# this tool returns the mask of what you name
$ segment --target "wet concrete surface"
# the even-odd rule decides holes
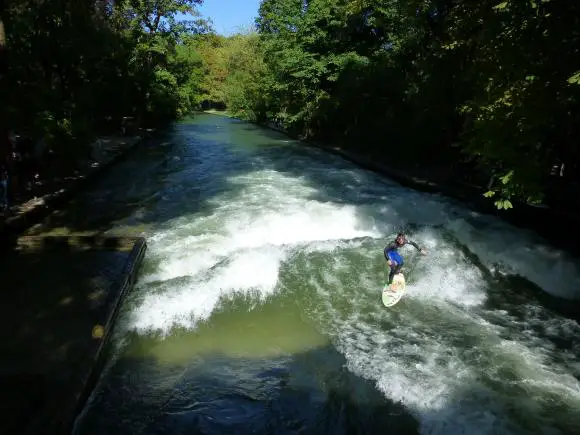
[[[70,433],[75,417],[80,410],[100,372],[108,338],[114,326],[116,315],[125,295],[132,287],[146,250],[146,241],[142,238],[70,236],[66,237],[21,237],[14,246],[0,253],[0,291],[2,295],[0,322],[1,339],[0,378],[0,434],[51,434]]]

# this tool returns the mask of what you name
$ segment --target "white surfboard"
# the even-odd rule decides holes
[[[402,273],[398,273],[393,277],[393,281],[390,286],[386,284],[383,288],[382,295],[382,301],[385,307],[389,307],[394,306],[402,297],[406,291],[406,286],[405,279]]]

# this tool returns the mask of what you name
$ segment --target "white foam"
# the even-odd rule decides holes
[[[491,271],[502,271],[523,276],[536,284],[548,293],[560,297],[570,299],[580,299],[580,268],[579,263],[563,252],[547,245],[531,233],[488,218],[479,217],[481,226],[479,228],[462,219],[454,219],[448,222],[447,226],[462,243],[478,256]]]
[[[571,411],[580,401],[580,388],[566,365],[548,360],[552,350],[547,341],[535,335],[528,337],[513,334],[514,340],[504,340],[505,329],[482,318],[472,309],[480,307],[486,296],[484,278],[465,255],[452,250],[443,240],[434,238],[430,229],[420,235],[428,248],[439,255],[418,259],[414,276],[420,268],[419,280],[409,284],[403,307],[385,311],[378,303],[372,304],[376,313],[366,316],[359,313],[367,310],[369,297],[378,301],[380,280],[362,269],[359,278],[363,286],[374,289],[369,292],[354,290],[344,277],[352,267],[353,249],[359,255],[367,256],[370,265],[376,243],[343,243],[327,261],[325,273],[314,273],[317,267],[306,260],[295,273],[309,277],[309,282],[321,299],[309,312],[320,319],[321,327],[332,337],[336,347],[346,358],[349,370],[375,383],[388,399],[401,403],[419,419],[422,434],[487,433],[526,433],[513,417],[513,413],[528,419],[531,411],[534,416],[534,425],[548,430],[553,424],[550,415],[546,415],[542,399],[546,393],[561,394],[564,406]],[[509,382],[503,368],[507,364],[514,378],[512,390],[498,391],[490,385],[502,386]],[[531,397],[518,397],[521,389],[528,389]],[[344,317],[344,305],[351,307],[351,315]]]
[[[409,293],[409,297],[435,300],[439,299],[466,306],[473,306],[480,305],[486,301],[487,297],[486,291],[487,287],[482,274],[466,257],[461,251],[441,240],[437,240],[432,230],[426,230],[421,232],[419,236],[422,241],[422,246],[427,249],[428,255],[424,257],[418,257],[414,260],[421,269],[420,276],[412,284],[412,289]]]
[[[458,246],[460,242],[490,270],[497,267],[523,275],[553,294],[574,299],[578,294],[580,271],[570,258],[530,237],[529,233],[474,215],[437,196],[407,191],[363,172],[350,170],[336,175],[332,183],[340,183],[341,177],[363,185],[364,195],[352,187],[344,189],[341,199],[316,195],[326,187],[309,185],[307,171],[329,171],[303,159],[305,177],[286,176],[270,168],[232,177],[229,181],[236,189],[211,198],[212,213],[202,216],[183,216],[173,222],[173,227],[152,236],[148,258],[153,268],[139,283],[146,296],[132,314],[132,327],[139,332],[155,330],[167,335],[173,327],[195,328],[198,322],[208,319],[223,299],[240,292],[263,298],[275,294],[283,261],[292,269],[292,253],[301,253],[300,283],[314,287],[320,299],[318,305],[306,308],[334,340],[339,351],[345,355],[350,370],[374,382],[387,398],[403,403],[420,420],[422,433],[508,433],[515,430],[507,417],[510,397],[502,396],[481,380],[483,368],[465,358],[460,340],[448,330],[472,340],[487,351],[516,362],[521,355],[529,356],[538,344],[546,345],[544,338],[519,336],[514,339],[517,346],[500,345],[503,329],[477,314],[486,301],[488,288],[484,274]],[[419,225],[411,237],[428,249],[428,257],[414,257],[413,247],[403,252],[407,260],[409,289],[403,307],[392,311],[399,314],[396,324],[379,303],[378,292],[384,282],[385,270],[382,248],[396,230],[408,223]],[[572,380],[565,367],[551,368],[543,357],[529,358],[515,373],[520,378],[527,377],[539,392],[549,381],[558,388]],[[347,315],[335,307],[337,299],[351,310]],[[359,314],[362,306],[370,306],[366,318]],[[316,255],[319,261],[309,262],[308,255]],[[574,386],[566,391],[574,400]],[[507,313],[496,312],[497,317],[507,318]],[[559,284],[556,289],[550,281],[555,278]],[[553,274],[545,274],[546,266]],[[385,331],[385,321],[391,328]]]
[[[206,319],[218,304],[221,297],[237,291],[258,290],[261,295],[272,292],[276,285],[280,267],[288,252],[297,246],[319,243],[337,244],[341,241],[368,236],[377,237],[380,233],[373,227],[360,227],[355,206],[319,202],[307,199],[312,190],[297,180],[281,176],[271,171],[263,171],[251,176],[237,176],[231,182],[245,185],[236,201],[222,202],[215,200],[216,208],[210,216],[192,220],[180,218],[174,227],[151,238],[150,254],[159,264],[156,269],[142,278],[139,285],[157,283],[157,293],[148,295],[134,315],[134,328],[141,331],[160,330],[166,333],[172,326],[194,327],[199,319]],[[177,278],[185,278],[185,284],[172,282]],[[217,267],[220,271],[214,276],[210,271]],[[288,195],[288,190],[294,191],[294,196]],[[256,177],[260,183],[253,183]]]
[[[398,188],[398,193],[389,201],[391,208],[383,211],[385,218],[400,225],[411,223],[445,228],[463,245],[477,256],[490,271],[520,275],[532,281],[545,291],[555,296],[570,299],[580,299],[580,263],[569,255],[560,250],[554,248],[530,231],[515,227],[498,219],[467,210],[453,202],[437,195],[427,195]]]
[[[509,410],[515,408],[515,412],[528,419],[533,415],[534,424],[538,427],[548,428],[554,423],[544,419],[541,413],[543,406],[541,397],[548,391],[563,395],[561,399],[571,411],[580,403],[580,391],[574,378],[566,373],[558,373],[558,369],[548,365],[543,357],[537,355],[536,349],[531,349],[520,343],[507,342],[498,338],[494,330],[480,330],[481,324],[470,326],[480,334],[481,350],[469,349],[465,351],[485,355],[490,352],[491,361],[480,366],[471,361],[467,364],[461,354],[465,349],[450,347],[444,336],[438,337],[438,329],[417,327],[416,319],[404,318],[387,333],[380,328],[361,327],[360,319],[350,318],[345,321],[335,320],[329,328],[337,338],[337,347],[346,357],[349,370],[376,383],[377,388],[389,399],[402,404],[419,419],[421,430],[423,434],[490,433],[523,433],[522,429],[510,416]],[[506,383],[501,368],[506,360],[510,362],[515,378],[513,392],[527,387],[530,397],[511,397],[509,389],[502,393],[491,388],[484,378],[490,377],[493,382]],[[487,365],[497,366],[498,375],[482,373]]]
[[[228,262],[213,273],[209,279],[188,279],[177,284],[170,282],[166,285],[162,285],[158,293],[149,293],[145,298],[133,322],[133,326],[136,330],[144,332],[158,331],[165,335],[175,326],[187,328],[194,328],[199,321],[208,319],[222,297],[238,292],[250,292],[265,297],[273,292],[278,280],[279,265],[286,255],[283,250],[272,248],[264,249],[236,253]]]

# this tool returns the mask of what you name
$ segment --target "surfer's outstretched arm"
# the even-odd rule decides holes
[[[426,250],[422,248],[415,242],[411,240],[407,240],[407,244],[408,243],[414,247],[419,251],[424,254],[426,253]]]

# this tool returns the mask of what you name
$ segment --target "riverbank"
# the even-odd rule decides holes
[[[3,357],[0,363],[0,432],[8,434],[40,434],[55,435],[71,433],[74,420],[83,407],[101,373],[120,306],[133,285],[146,251],[146,241],[142,238],[92,237],[21,237],[1,263],[0,270],[5,286],[0,325],[4,331],[10,331],[3,341]]]
[[[0,426],[6,433],[23,434],[43,433],[52,434],[70,433],[76,416],[80,413],[102,370],[120,306],[133,285],[148,246],[143,238],[89,237],[81,236],[59,237],[33,237],[21,235],[29,228],[63,207],[79,193],[101,178],[107,170],[126,157],[153,134],[155,130],[141,130],[137,135],[100,137],[93,144],[89,158],[79,164],[75,173],[48,181],[37,190],[28,194],[37,196],[12,207],[0,222],[0,242],[3,252],[0,267],[5,288],[5,309],[1,316],[3,329],[13,331],[5,340],[3,361],[0,365]]]
[[[144,129],[137,135],[127,137],[123,136],[112,136],[98,138],[93,144],[90,158],[79,165],[79,169],[74,173],[57,180],[51,180],[43,188],[44,193],[11,207],[9,211],[0,215],[0,247],[9,244],[13,244],[16,238],[29,228],[44,219],[58,208],[63,206],[75,195],[95,181],[110,167],[122,159],[135,147],[154,134],[155,129]]]
[[[481,216],[441,195],[421,194],[323,151],[309,149],[279,133],[230,118],[201,115],[176,123],[159,146],[146,146],[71,206],[68,216],[46,228],[101,228],[109,233],[133,232],[153,241],[137,288],[124,305],[112,347],[116,352],[76,425],[77,434],[182,433],[196,429],[208,433],[280,430],[348,434],[361,427],[367,433],[459,432],[464,433],[529,432],[529,427],[574,434],[578,427],[575,411],[574,370],[580,359],[573,346],[580,331],[576,318],[580,275],[573,258],[530,233]],[[385,310],[379,298],[386,271],[381,258],[385,235],[404,223],[413,223],[413,231],[433,254],[419,259],[410,250],[409,292],[394,309]],[[112,210],[101,217],[97,211],[107,204]]]
[[[361,167],[378,173],[394,180],[407,187],[424,192],[443,195],[463,202],[476,211],[486,214],[495,216],[516,226],[535,231],[555,246],[566,250],[576,256],[580,257],[580,238],[576,229],[580,226],[580,215],[543,206],[536,206],[529,204],[515,203],[514,208],[507,210],[498,210],[490,199],[483,197],[484,187],[465,183],[451,178],[448,172],[440,171],[436,168],[426,168],[422,165],[399,167],[394,167],[387,164],[381,159],[346,148],[304,139],[290,134],[283,129],[270,123],[263,124],[240,119],[226,112],[220,112],[212,110],[203,112],[214,115],[230,117],[255,124],[281,133],[305,145],[321,149],[339,156]]]

